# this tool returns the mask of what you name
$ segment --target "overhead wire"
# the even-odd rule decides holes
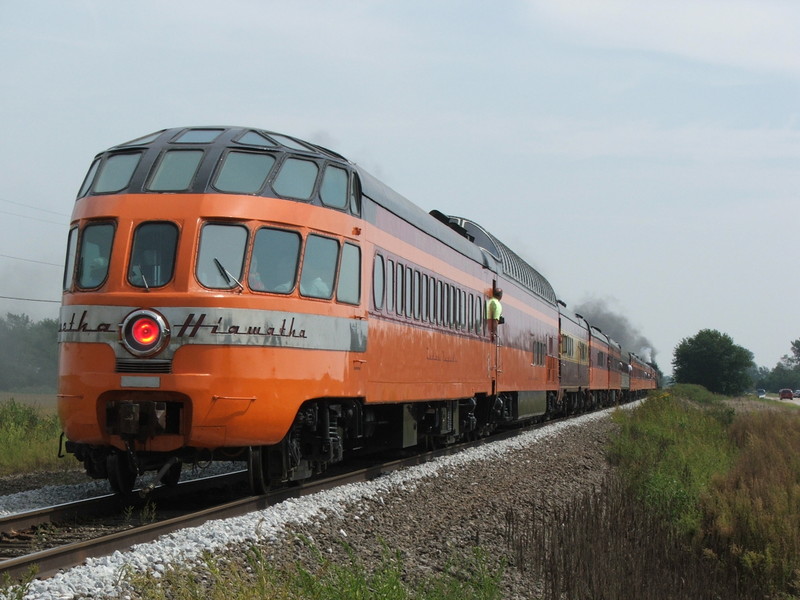
[[[46,213],[69,218],[67,214],[34,206],[20,202],[9,200],[4,198],[0,198],[0,202],[11,204]],[[63,226],[67,224],[65,221],[58,221],[1,210],[0,214],[3,214],[41,222]],[[14,296],[0,295],[0,299],[7,300],[27,302],[50,303],[60,304],[62,300],[56,300]],[[0,257],[61,268],[63,268],[63,264],[49,262],[26,258],[5,254],[0,254]]]
[[[0,257],[39,264],[58,267],[63,269],[64,264],[54,263],[25,258],[4,254],[0,254]]]
[[[0,299],[22,301],[30,302],[53,303],[61,303],[61,300],[36,299],[32,298],[7,296],[0,295]]]
[[[24,203],[16,201],[10,200],[0,197],[0,202],[3,202],[20,206],[34,210],[65,217],[71,216],[68,214],[39,207],[34,206]]]

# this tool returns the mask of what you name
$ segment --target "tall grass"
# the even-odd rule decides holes
[[[704,515],[703,541],[707,546],[716,548],[722,557],[735,559],[740,565],[765,585],[775,590],[784,590],[800,596],[800,415],[795,413],[771,411],[756,413],[737,419],[730,428],[729,435],[738,450],[738,457],[732,468],[723,476],[717,478],[701,503]]]
[[[677,386],[669,392],[655,395],[634,411],[618,412],[615,416],[621,427],[619,436],[613,441],[610,454],[616,462],[632,496],[658,515],[677,532],[687,548],[739,573],[739,581],[755,585],[764,597],[800,598],[800,415],[791,410],[746,411],[734,416],[721,398],[695,386]]]
[[[736,447],[728,437],[727,428],[733,417],[733,412],[725,408],[718,399],[698,386],[691,386],[681,398],[682,389],[667,393],[653,394],[646,403],[631,411],[617,411],[614,417],[621,427],[620,434],[613,439],[609,453],[611,461],[620,466],[622,476],[643,504],[677,527],[679,532],[690,535],[699,531],[702,521],[700,500],[709,488],[714,477],[732,468],[736,455]],[[693,402],[685,396],[696,398]]]
[[[55,414],[46,414],[38,408],[19,403],[12,399],[0,402],[0,475],[31,472],[37,470],[59,470],[77,466],[74,461],[66,462],[57,458],[61,429],[58,418]]]

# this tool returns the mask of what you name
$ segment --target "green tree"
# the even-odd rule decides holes
[[[794,368],[800,367],[800,338],[791,342],[791,355],[787,355],[783,357],[783,360],[789,365]]]
[[[753,384],[749,372],[754,365],[752,352],[735,344],[730,336],[715,330],[703,329],[693,337],[683,339],[675,349],[673,361],[673,371],[676,382],[700,384],[713,392],[728,395],[741,394]]]

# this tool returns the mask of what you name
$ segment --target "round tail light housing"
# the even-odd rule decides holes
[[[153,355],[161,351],[169,341],[170,333],[168,326],[164,318],[154,311],[142,309],[130,313],[124,320],[121,327],[122,342],[127,351],[135,356],[144,357]]]

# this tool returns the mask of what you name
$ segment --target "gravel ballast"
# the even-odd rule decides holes
[[[504,534],[508,507],[524,510],[535,502],[539,510],[555,507],[599,487],[611,469],[605,458],[605,446],[613,426],[608,410],[552,424],[510,440],[494,443],[391,474],[368,483],[354,484],[299,499],[287,501],[262,511],[169,534],[152,543],[136,546],[130,551],[96,559],[47,580],[34,580],[25,599],[136,598],[132,591],[119,587],[120,570],[128,568],[161,572],[171,564],[187,565],[207,551],[236,559],[237,549],[245,550],[257,544],[277,567],[293,565],[298,561],[313,565],[317,550],[332,560],[351,561],[342,547],[347,544],[361,565],[380,564],[385,547],[399,553],[407,571],[424,575],[441,571],[453,556],[467,556],[471,548],[478,546],[499,563],[509,552]],[[535,590],[510,566],[504,570],[504,598],[535,598]],[[311,540],[313,548],[297,540]],[[8,497],[0,497],[0,508]]]

